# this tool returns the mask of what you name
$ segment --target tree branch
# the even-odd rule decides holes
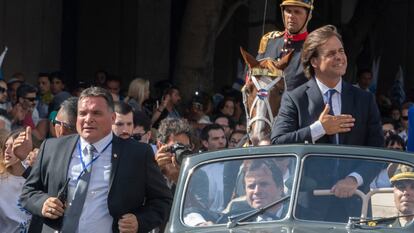
[[[227,13],[224,18],[220,24],[216,33],[215,38],[217,39],[221,33],[224,29],[228,22],[231,18],[236,10],[241,6],[243,5],[247,6],[248,4],[248,0],[242,0],[238,1],[231,6],[227,12]]]

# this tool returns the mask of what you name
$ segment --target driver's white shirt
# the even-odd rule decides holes
[[[282,216],[284,206],[282,204],[278,210],[274,216],[275,217],[267,217],[264,215],[260,215],[256,218],[256,222],[271,221],[280,219],[284,216]]]

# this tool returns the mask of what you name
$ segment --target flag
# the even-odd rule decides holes
[[[395,105],[400,106],[404,103],[406,96],[404,89],[404,74],[403,69],[400,65],[399,68],[396,74],[395,79],[390,91],[390,96],[393,104],[397,104]]]
[[[7,45],[4,50],[0,56],[0,80],[4,80],[4,78],[2,70],[2,65],[6,54],[8,50],[8,49]]]
[[[376,92],[377,87],[379,72],[379,67],[381,59],[381,56],[379,57],[373,61],[372,66],[372,76],[373,78],[371,83],[369,87],[369,89],[374,95]]]
[[[237,63],[237,77],[235,81],[232,85],[232,88],[236,90],[240,91],[244,85],[245,81],[245,76],[243,75],[247,74],[246,69],[244,69],[243,65],[241,60],[239,59]]]
[[[407,132],[408,136],[407,143],[407,151],[412,152],[414,152],[414,106],[413,106],[409,108],[408,113],[409,120],[408,124],[408,128]]]

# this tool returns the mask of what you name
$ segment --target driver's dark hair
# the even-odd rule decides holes
[[[284,187],[283,179],[283,175],[280,169],[279,168],[272,159],[267,158],[265,159],[256,159],[252,160],[248,163],[244,163],[247,165],[244,167],[244,171],[245,177],[247,176],[249,172],[261,170],[264,169],[261,167],[266,166],[270,170],[272,174],[272,178],[277,186],[277,187],[282,188]]]
[[[326,25],[315,30],[308,35],[303,45],[303,48],[301,56],[301,60],[303,67],[305,76],[309,79],[315,76],[315,71],[311,63],[311,59],[319,56],[318,52],[318,48],[327,42],[331,37],[336,36],[341,42],[343,44],[341,36],[337,31],[336,27],[332,25]]]
[[[174,135],[183,134],[187,135],[190,140],[190,143],[192,143],[192,139],[193,133],[192,128],[186,119],[182,118],[173,118],[167,117],[161,121],[158,129],[157,140],[162,143],[165,144],[167,143],[170,136],[170,135]]]

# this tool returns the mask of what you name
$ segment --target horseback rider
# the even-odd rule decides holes
[[[282,17],[285,29],[284,31],[273,31],[266,34],[261,38],[261,40],[258,52],[257,59],[269,58],[279,59],[289,52],[293,50],[293,56],[289,64],[284,71],[285,76],[286,88],[289,91],[294,89],[307,81],[300,61],[302,46],[308,34],[307,30],[307,26],[312,16],[313,6],[313,0],[283,0],[280,6],[281,7]]]

